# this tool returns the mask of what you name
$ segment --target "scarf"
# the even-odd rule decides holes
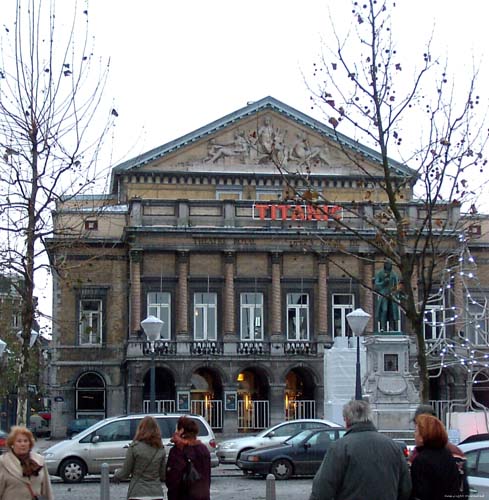
[[[33,459],[31,458],[30,453],[23,455],[18,455],[14,454],[20,462],[22,469],[23,473],[23,477],[39,476],[38,475],[43,466],[39,464]]]

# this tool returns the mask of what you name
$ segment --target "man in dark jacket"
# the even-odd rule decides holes
[[[371,420],[370,406],[366,401],[352,400],[343,407],[343,417],[348,430],[343,437],[331,445],[314,479],[310,500],[408,500],[411,492],[411,482],[407,464],[399,446],[391,439],[378,433]]]

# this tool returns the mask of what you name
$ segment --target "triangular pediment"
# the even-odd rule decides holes
[[[306,171],[315,176],[360,176],[381,174],[380,157],[376,152],[342,135],[320,122],[272,98],[267,97],[184,136],[115,167],[114,174],[141,172],[158,172],[165,173],[176,172],[194,173],[277,174],[277,164],[289,171]],[[413,171],[402,164],[392,162],[393,170],[400,176],[413,176]],[[360,161],[363,168],[357,167]]]

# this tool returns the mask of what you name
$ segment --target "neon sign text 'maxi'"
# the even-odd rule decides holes
[[[319,205],[297,204],[275,204],[269,203],[259,204],[257,203],[253,205],[253,219],[268,220],[289,220],[320,221],[326,221],[330,219],[342,219],[342,210],[340,206],[334,205]]]

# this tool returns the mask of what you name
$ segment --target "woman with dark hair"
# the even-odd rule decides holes
[[[447,448],[448,436],[443,423],[437,418],[431,415],[424,414],[417,416],[415,434],[416,452],[411,467],[412,491],[412,499],[421,500],[443,500],[456,498],[460,499],[466,498],[463,488],[463,481],[454,458]]]
[[[31,500],[38,497],[48,500],[52,500],[53,496],[48,472],[45,466],[43,457],[32,451],[35,441],[32,433],[29,429],[19,426],[13,426],[6,442],[8,451],[0,457],[0,500]]]
[[[121,480],[130,478],[130,482],[127,495],[127,500],[138,500],[143,498],[146,500],[163,500],[163,490],[161,482],[165,480],[165,458],[166,454],[162,442],[160,429],[156,420],[150,416],[146,416],[141,421],[136,431],[133,442],[129,446],[122,469],[115,470],[113,481],[118,482]]]
[[[181,416],[177,423],[177,429],[172,438],[174,445],[169,454],[166,475],[166,483],[168,490],[168,500],[210,500],[210,491],[211,471],[210,454],[207,448],[197,437],[199,428],[196,421],[185,416]],[[185,476],[191,466],[196,470],[198,478],[191,481],[187,480]]]

